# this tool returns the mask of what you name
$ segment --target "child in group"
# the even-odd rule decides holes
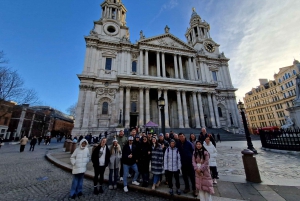
[[[70,193],[70,197],[71,199],[75,199],[77,195],[78,197],[82,196],[82,190],[84,174],[86,172],[86,168],[87,164],[90,160],[90,155],[89,150],[87,146],[88,144],[87,140],[83,139],[84,140],[81,140],[79,147],[75,149],[75,150],[71,156],[70,159],[73,166],[72,169],[73,178],[72,185]]]

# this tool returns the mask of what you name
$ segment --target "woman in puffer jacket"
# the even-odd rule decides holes
[[[213,180],[213,184],[217,184],[218,175],[217,168],[217,164],[216,159],[217,155],[217,151],[215,147],[210,140],[210,137],[207,137],[203,145],[205,147],[209,154],[210,155],[209,164],[210,169],[212,178]]]
[[[177,148],[176,147],[176,143],[174,139],[171,139],[170,142],[170,146],[166,149],[164,157],[164,168],[167,176],[169,188],[170,188],[169,192],[172,196],[173,194],[173,182],[172,184],[173,174],[174,176],[177,190],[176,191],[176,192],[179,196],[181,193],[180,188],[179,175],[181,167],[181,160],[179,152]]]
[[[79,147],[75,149],[75,150],[71,156],[70,159],[72,166],[73,164],[72,170],[73,178],[72,185],[70,193],[70,198],[75,199],[76,195],[79,197],[80,196],[82,196],[82,190],[84,174],[86,172],[86,168],[87,164],[90,160],[90,155],[89,150],[87,146],[88,144],[87,139],[86,141],[85,139],[81,141]]]
[[[200,199],[202,201],[212,201],[211,194],[214,194],[214,191],[212,179],[210,174],[209,163],[209,153],[201,143],[200,141],[197,141],[196,144],[192,159],[195,172],[195,177],[196,187],[199,191]]]
[[[110,149],[110,154],[109,171],[109,188],[110,190],[115,189],[117,189],[117,182],[120,165],[120,161],[122,157],[122,152],[121,148],[116,139],[115,140],[114,138],[113,143]],[[112,179],[112,178],[114,174],[114,179]]]

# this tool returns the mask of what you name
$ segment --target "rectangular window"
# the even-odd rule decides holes
[[[217,81],[217,72],[216,71],[212,71],[212,76],[214,81]]]
[[[112,58],[106,58],[105,70],[111,70],[112,64]]]
[[[281,89],[284,90],[283,84],[282,86],[281,84]]]

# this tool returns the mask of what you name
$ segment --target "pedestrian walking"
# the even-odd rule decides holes
[[[26,143],[27,145],[28,139],[25,135],[20,141],[20,152],[23,152],[25,148]]]
[[[179,136],[179,140],[177,144],[176,142],[176,146],[178,149],[180,154],[182,167],[181,168],[183,179],[185,184],[185,188],[183,192],[186,193],[190,192],[190,189],[189,178],[192,186],[193,194],[196,198],[198,195],[197,191],[196,193],[195,180],[195,172],[192,163],[192,158],[194,150],[192,144],[188,141],[183,133],[179,133],[178,138]]]
[[[110,161],[110,151],[107,145],[106,144],[107,140],[106,138],[102,138],[99,144],[94,150],[91,157],[94,169],[94,180],[93,178],[94,186],[94,194],[98,195],[99,193],[103,193],[103,189],[102,187],[104,179],[104,174],[105,170],[108,165]],[[98,188],[98,181],[99,183],[99,191]]]
[[[156,137],[152,137],[152,145],[151,162],[151,171],[153,175],[153,183],[152,190],[155,190],[155,187],[159,187],[160,183],[160,175],[163,174],[163,154],[163,150]]]
[[[208,137],[207,136],[203,145],[208,152],[210,156],[209,160],[209,164],[211,176],[213,180],[213,184],[217,184],[218,173],[217,170],[217,164],[216,160],[217,154],[217,150],[214,145],[210,142],[210,138]]]
[[[117,189],[117,183],[119,171],[120,165],[120,161],[122,157],[122,152],[121,148],[116,139],[115,140],[114,138],[113,143],[110,149],[110,155],[109,172],[109,188],[110,190],[115,189]],[[114,179],[112,178],[114,175]]]
[[[42,143],[43,137],[41,136],[39,136],[38,141],[38,145],[40,145],[41,141]]]
[[[148,140],[147,136],[143,136],[142,139],[142,143],[141,141],[137,148],[138,158],[137,156],[138,164],[138,170],[142,177],[143,182],[142,185],[144,187],[148,187],[149,185],[149,168],[151,157],[151,147],[149,143],[148,144]]]
[[[34,136],[30,143],[30,147],[29,151],[34,151],[34,148],[37,142],[37,140],[36,136]]]
[[[86,140],[82,140],[79,147],[75,149],[75,150],[71,156],[70,159],[72,165],[72,169],[73,179],[70,194],[70,198],[74,200],[77,195],[79,197],[83,195],[82,192],[82,190],[84,174],[86,171],[86,166],[90,159],[90,155],[89,150],[87,147],[88,143]]]
[[[116,138],[120,147],[121,147],[121,150],[123,150],[123,148],[126,144],[127,142],[127,138],[128,137],[124,136],[124,131],[122,130],[120,130],[119,134]],[[120,177],[120,181],[123,181],[123,162],[121,157]]]
[[[173,182],[172,184],[173,177],[174,175],[176,187],[176,192],[179,196],[181,194],[179,178],[179,175],[181,167],[181,160],[179,152],[177,148],[176,147],[176,143],[174,139],[171,139],[170,144],[170,145],[166,150],[165,154],[164,155],[164,167],[167,177],[168,181],[168,185],[170,189],[169,192],[172,196],[173,194]]]
[[[196,174],[195,173],[196,186],[200,196],[200,201],[212,201],[211,194],[214,194],[214,190],[210,173],[209,166],[209,153],[201,143],[202,142],[198,141],[196,143],[195,152],[194,150],[192,161],[194,169]]]
[[[1,150],[1,146],[3,145],[3,139],[4,138],[0,137],[0,148]]]
[[[136,162],[137,158],[137,151],[136,147],[133,143],[133,138],[131,135],[128,139],[128,143],[123,147],[122,153],[123,171],[123,178],[124,192],[128,192],[127,181],[127,179],[129,172],[130,167],[135,172],[134,177],[132,181],[132,184],[136,185],[140,185],[140,184],[137,180],[139,174],[138,169]]]
[[[221,140],[219,132],[217,135],[217,142],[220,142],[221,144]]]

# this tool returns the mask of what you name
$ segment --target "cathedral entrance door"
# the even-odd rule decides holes
[[[135,127],[138,125],[138,121],[137,123],[138,119],[138,113],[130,113],[130,128]]]

